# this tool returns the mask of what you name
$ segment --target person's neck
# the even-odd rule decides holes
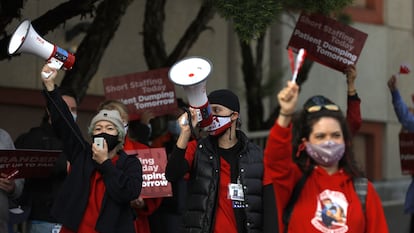
[[[338,165],[334,165],[329,167],[323,166],[320,165],[320,167],[324,169],[329,175],[331,175],[337,172],[338,172],[339,168],[338,169]]]
[[[236,130],[233,130],[233,127],[231,127],[220,137],[218,141],[218,145],[220,148],[227,149],[231,148],[235,145],[237,144],[238,140],[236,134]]]

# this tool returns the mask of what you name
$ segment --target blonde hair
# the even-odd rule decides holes
[[[118,100],[112,99],[108,100],[106,100],[101,103],[100,104],[98,107],[98,111],[105,109],[108,110],[114,110],[118,111],[120,115],[122,120],[126,123],[128,123],[129,119],[129,115],[128,110],[125,104]]]

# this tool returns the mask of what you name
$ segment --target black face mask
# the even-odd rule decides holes
[[[118,135],[110,135],[106,133],[99,133],[101,134],[94,135],[92,136],[92,140],[97,137],[102,137],[104,138],[106,142],[108,147],[108,151],[110,151],[114,149],[120,142],[118,139]]]

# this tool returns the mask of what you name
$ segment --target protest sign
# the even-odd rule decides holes
[[[159,116],[167,114],[175,110],[177,107],[175,91],[175,85],[168,79],[168,72],[169,68],[163,68],[161,69],[152,70],[144,72],[135,73],[112,77],[110,77],[103,79],[104,91],[106,99],[116,99],[121,101],[127,106],[130,116],[130,120],[135,120],[140,118],[142,112],[147,111],[152,112],[154,116]]]
[[[165,148],[147,148],[149,149],[126,150],[126,154],[137,154],[137,158],[141,161],[143,173],[143,179],[141,195],[144,198],[150,198],[165,197],[172,196],[172,190],[171,183],[166,180],[165,175],[165,169],[167,161],[167,157],[166,153]]]
[[[54,166],[61,152],[56,150],[35,150],[17,149],[15,150],[0,150],[0,172],[3,173],[8,174],[10,178],[37,178],[48,177],[51,173]]]
[[[356,64],[364,45],[368,35],[367,34],[349,26],[341,23],[331,18],[317,14],[308,14],[302,13],[298,20],[287,47],[297,52],[302,48],[306,50],[307,54],[307,58],[344,73],[347,66],[351,64]]]
[[[414,175],[414,133],[402,132],[399,135],[400,160],[401,162],[401,170],[403,175]]]

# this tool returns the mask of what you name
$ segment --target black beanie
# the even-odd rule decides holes
[[[218,104],[226,107],[236,112],[240,112],[240,108],[239,101],[238,97],[232,91],[225,89],[219,89],[221,90],[216,90],[212,92],[208,95],[208,100],[210,104]]]

